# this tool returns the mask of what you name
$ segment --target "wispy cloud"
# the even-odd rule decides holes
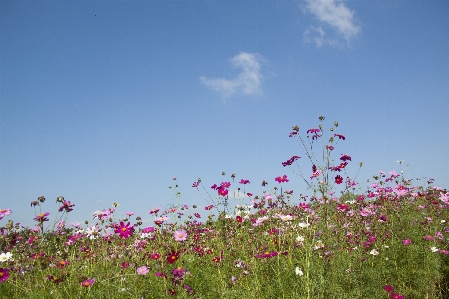
[[[348,43],[361,31],[360,26],[355,25],[356,21],[354,17],[355,11],[351,10],[342,3],[339,3],[335,0],[306,0],[306,10],[315,16],[319,21],[328,25],[337,31],[337,38],[333,38],[329,37],[321,26],[317,27],[311,26],[304,32],[304,40],[307,42],[314,42],[318,48],[326,44],[331,45],[336,45],[339,43],[339,39],[343,38]]]
[[[257,53],[250,53],[242,52],[230,59],[230,61],[233,67],[242,69],[242,71],[235,79],[214,78],[200,77],[201,83],[211,89],[219,92],[226,96],[231,96],[235,93],[238,92],[249,95],[258,94],[262,92],[260,87],[262,78],[261,70],[261,66],[260,62],[264,59]]]

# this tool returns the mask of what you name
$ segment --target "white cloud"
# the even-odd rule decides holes
[[[230,61],[234,68],[241,68],[242,72],[234,79],[215,78],[200,77],[201,83],[211,89],[219,92],[226,96],[230,96],[237,92],[250,95],[254,94],[258,94],[262,92],[260,88],[262,76],[260,72],[261,67],[260,63],[263,59],[258,53],[250,53],[242,52],[230,59]]]
[[[337,30],[338,34],[345,39],[347,43],[360,32],[360,27],[356,25],[354,17],[355,11],[352,11],[342,3],[337,4],[335,0],[306,0],[307,4],[306,9],[311,13],[316,16],[319,21],[323,22]],[[328,38],[322,27],[315,27],[311,26],[304,34],[304,38],[306,42],[314,42],[319,47],[325,44],[329,44],[334,45],[338,43],[337,39]]]

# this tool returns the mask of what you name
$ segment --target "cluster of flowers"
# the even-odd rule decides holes
[[[228,190],[231,184],[230,182],[221,182],[219,186],[218,186],[215,184],[211,186],[211,189],[213,189],[217,191],[219,195],[224,196],[228,195]]]

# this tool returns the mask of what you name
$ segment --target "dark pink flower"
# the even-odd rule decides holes
[[[218,194],[222,196],[224,196],[228,195],[228,189],[227,189],[223,187],[219,187],[218,189],[217,187]]]
[[[68,265],[71,263],[68,261],[61,260],[57,262],[56,265],[57,268],[63,269]]]
[[[340,139],[345,140],[345,136],[344,136],[341,134],[334,134],[334,137],[338,137]]]
[[[60,212],[64,210],[68,213],[69,212],[73,210],[73,208],[71,207],[76,206],[69,201],[63,200],[62,200],[62,205],[59,209],[58,211]]]
[[[167,255],[167,262],[170,264],[172,264],[178,260],[180,254],[177,252],[172,251],[169,255],[168,257]]]
[[[87,279],[85,280],[81,282],[80,281],[81,286],[86,287],[90,287],[94,284],[95,280],[93,279]]]
[[[300,158],[300,157],[295,155],[293,156],[288,160],[286,162],[282,162],[282,164],[285,168],[285,166],[289,166],[292,165],[293,162]]]
[[[350,161],[351,161],[351,157],[349,155],[345,154],[343,154],[340,159],[340,160],[345,161],[349,160]]]
[[[34,218],[34,220],[39,222],[42,223],[45,221],[47,221],[50,219],[46,218],[46,217],[51,213],[47,212],[43,214],[42,213],[38,215]]]
[[[9,270],[6,268],[0,268],[0,282],[4,282],[4,281],[8,280],[9,276]]]
[[[229,183],[231,182],[221,182],[220,187],[227,188],[229,188],[231,184]]]
[[[348,211],[350,210],[350,206],[346,204],[342,203],[340,205],[339,203],[337,208],[338,210],[343,212]]]
[[[412,243],[410,239],[405,239],[403,240],[402,241],[403,245],[406,246],[410,245]]]
[[[279,182],[277,183],[289,182],[288,178],[287,180],[287,175],[283,175],[282,177],[280,176],[275,178],[275,181]]]
[[[343,178],[339,175],[338,174],[335,178],[335,183],[337,184],[341,184],[343,182]]]
[[[162,256],[158,253],[155,253],[151,255],[150,258],[153,259],[158,259]]]
[[[316,134],[320,132],[320,129],[310,128],[312,129],[307,130],[307,134],[312,133],[312,134]]]
[[[124,238],[128,238],[133,235],[134,230],[134,226],[130,226],[130,222],[129,222],[125,225],[121,220],[120,225],[115,225],[115,231],[114,231],[117,235],[118,233],[120,237]]]
[[[248,180],[240,179],[242,180],[238,183],[243,184],[245,184],[243,185],[250,183],[250,181]]]
[[[151,210],[150,211],[149,213],[152,214],[157,214],[161,208],[161,206],[158,207]]]

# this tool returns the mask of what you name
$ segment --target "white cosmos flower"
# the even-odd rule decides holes
[[[308,223],[300,222],[302,223],[298,223],[298,227],[302,228],[306,228],[310,226],[310,224]]]
[[[298,236],[296,239],[297,242],[304,242],[305,239],[304,236]]]
[[[85,231],[86,235],[90,238],[88,239],[96,239],[98,237],[99,231],[97,227],[95,226],[90,227],[92,228],[87,228]]]
[[[0,262],[4,262],[9,260],[13,261],[12,256],[13,255],[9,252],[5,253],[1,253],[0,256]]]
[[[439,249],[436,247],[432,247],[429,249],[433,252],[438,252]]]
[[[379,253],[376,249],[374,249],[370,251],[370,254],[375,256],[376,255],[380,254]]]
[[[296,266],[295,271],[296,275],[301,276],[305,275],[304,274],[301,268],[297,267]]]

